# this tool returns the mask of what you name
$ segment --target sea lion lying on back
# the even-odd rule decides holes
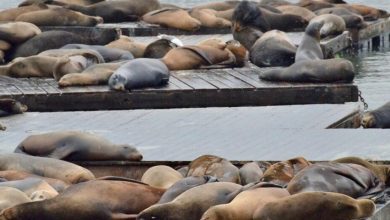
[[[364,128],[390,128],[390,102],[387,103],[381,107],[375,110],[371,111],[368,112],[363,115],[362,122]]]

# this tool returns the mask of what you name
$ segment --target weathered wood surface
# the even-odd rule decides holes
[[[57,82],[52,79],[33,78],[25,79],[0,78],[0,98],[12,97],[27,105],[31,111],[59,111],[92,110],[131,109],[174,108],[205,107],[265,106],[272,105],[311,104],[357,102],[357,86],[350,84],[306,84],[274,83],[258,80],[258,73],[263,70],[252,66],[248,68],[230,69],[223,69],[180,71],[172,72],[169,83],[159,88],[150,88],[133,90],[129,92],[119,92],[110,90],[107,86],[86,86],[80,87],[58,88]]]

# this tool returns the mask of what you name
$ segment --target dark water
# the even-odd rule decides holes
[[[388,101],[390,101],[390,51],[389,46],[373,52],[363,51],[357,56],[348,58],[354,62],[358,70],[359,75],[357,77],[355,81],[362,93],[368,104],[370,109],[376,108]],[[350,3],[359,3],[377,7],[390,11],[390,0],[346,0]],[[207,2],[212,2],[214,1],[196,0],[161,0],[161,2],[171,3],[187,7]],[[0,8],[4,8],[15,7],[21,0],[0,0]]]

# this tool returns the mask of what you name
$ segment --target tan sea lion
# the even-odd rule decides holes
[[[210,183],[201,185],[190,189],[181,194],[172,201],[167,203],[154,205],[144,210],[138,215],[137,219],[140,220],[165,219],[176,220],[182,219],[191,220],[199,220],[206,210],[215,205],[228,203],[242,190],[242,186],[234,183],[222,182],[218,182],[214,183]]]
[[[29,22],[38,26],[95,26],[98,24],[103,23],[103,19],[100,17],[88,16],[78,12],[63,8],[55,8],[53,9],[48,9],[36,11],[32,12],[24,13],[16,18],[15,21]]]
[[[380,18],[385,18],[389,17],[389,13],[387,11],[371,7],[365,5],[357,4],[338,4],[335,6],[348,9],[348,10],[357,12],[364,17],[365,20],[369,21],[376,20]]]
[[[186,10],[174,8],[163,8],[165,9],[161,9],[154,11],[150,12],[146,14],[142,17],[142,20],[148,23],[153,24],[157,24],[166,27],[174,28],[187,31],[194,31],[198,30],[201,26],[201,22],[198,20],[190,16],[189,12]]]
[[[31,202],[31,200],[26,194],[19,190],[15,188],[9,187],[0,186],[0,212],[5,209],[19,204]]]
[[[284,5],[276,7],[279,10],[284,14],[291,14],[301,16],[307,20],[308,21],[310,21],[312,18],[316,17],[316,14],[313,12],[303,7],[292,5]]]
[[[348,196],[336,193],[314,192],[307,192],[305,193],[301,193],[267,203],[264,207],[254,214],[253,220],[277,220],[281,219],[286,220],[295,220],[299,219],[312,220],[349,220],[366,218],[372,216],[375,210],[375,205],[371,200],[365,199],[360,199],[356,200]]]
[[[217,11],[210,9],[193,9],[189,11],[190,16],[200,21],[202,26],[212,28],[230,28],[232,25],[231,21],[220,17],[216,16]]]
[[[239,171],[241,182],[242,185],[245,185],[250,183],[259,182],[263,176],[265,170],[264,166],[262,170],[260,166],[259,167],[259,162],[249,162],[251,163],[247,163],[240,168]]]
[[[265,171],[263,176],[262,181],[277,184],[283,186],[287,185],[294,176],[302,170],[311,165],[311,163],[304,158],[302,157],[298,157],[296,158],[295,158],[284,161],[279,162],[272,165]]]
[[[15,153],[11,154],[0,154],[0,170],[16,170],[23,171],[46,177],[57,179],[64,181],[67,183],[77,183],[94,179],[94,176],[89,170],[68,162],[50,158],[37,157]],[[57,172],[60,170],[62,172]]]
[[[247,190],[237,195],[230,203],[226,204],[217,205],[210,208],[205,212],[201,218],[201,220],[252,220],[254,214],[257,209],[261,209],[269,202],[277,201],[279,199],[284,198],[290,196],[289,192],[285,189],[279,188],[265,187],[267,188],[260,188]]]
[[[320,30],[320,34],[321,38],[324,38],[330,36],[336,36],[342,33],[346,30],[346,25],[344,19],[339,16],[332,14],[324,14],[316,17],[311,20],[311,22],[316,23],[324,23],[321,29]]]
[[[298,47],[295,57],[295,62],[297,62],[307,60],[319,60],[324,59],[324,55],[320,44],[321,37],[320,35],[320,31],[324,24],[325,23],[321,21],[317,22],[314,21],[309,23],[309,24],[306,28],[305,33]]]
[[[363,127],[366,128],[381,128],[383,129],[390,128],[390,102],[389,102],[377,109],[364,113],[362,120]]]
[[[28,109],[28,107],[18,101],[11,98],[1,98],[0,101],[0,116],[6,116],[14,114],[22,114],[22,113],[27,111]],[[1,72],[0,74],[1,76]]]
[[[186,176],[200,176],[207,175],[214,176],[220,181],[227,182],[240,183],[239,169],[235,166],[229,161],[223,158],[217,156],[209,155],[204,155],[199,157],[192,161],[189,165],[189,170]]]
[[[36,11],[47,9],[48,9],[48,6],[44,4],[40,3],[41,4],[35,4],[27,6],[20,7],[7,9],[0,11],[0,21],[15,21],[16,18],[20,15],[24,13],[26,13]]]
[[[33,178],[28,178],[21,180],[8,181],[4,182],[0,182],[0,187],[10,187],[15,188],[22,191],[23,192],[30,198],[34,201],[37,201],[31,198],[35,196],[36,195],[32,195],[36,192],[39,191],[44,191],[47,193],[44,195],[48,196],[45,198],[49,199],[53,198],[58,195],[58,192],[45,181],[39,178],[37,178],[31,177]]]
[[[121,35],[118,40],[116,40],[106,45],[105,46],[109,48],[115,48],[125,50],[131,52],[134,56],[135,58],[139,58],[143,57],[144,53],[145,50],[148,44],[144,43],[137,42],[127,36]]]
[[[74,218],[86,220],[133,219],[138,213],[157,202],[165,190],[156,188],[143,184],[127,181],[94,180],[70,186],[65,192],[50,200],[24,204],[12,207],[3,211],[0,215],[0,220],[24,220],[33,219],[50,220],[54,219],[59,220],[68,220]]]
[[[8,42],[16,44],[24,42],[33,37],[40,34],[41,30],[35,25],[30,23],[24,22],[11,22],[7,23],[4,23],[0,24],[0,39],[4,40]]]
[[[29,136],[20,143],[15,150],[16,153],[22,153],[37,156],[43,156],[57,159],[77,161],[78,160],[125,160],[138,161],[142,160],[142,156],[135,147],[126,144],[122,145],[117,145],[112,143],[104,138],[94,134],[84,132],[72,131],[60,131],[58,132],[52,132]]]
[[[179,172],[168,166],[162,165],[158,165],[160,166],[154,166],[148,169],[143,175],[141,179],[141,181],[151,186],[158,188],[168,189],[170,187],[178,181],[182,179],[183,179],[183,177]]]
[[[89,67],[84,70],[80,73],[69,73],[61,77],[59,81],[58,80],[58,85],[61,87],[76,86],[99,85],[103,84],[107,84],[109,79],[113,73],[115,71],[122,65],[128,61],[123,61],[121,62],[96,64]]]
[[[12,45],[8,42],[3,40],[0,40],[0,50],[2,51],[6,51],[10,49],[11,49]]]
[[[245,65],[248,60],[248,52],[246,48],[239,42],[235,40],[230,40],[226,42],[226,48],[225,50],[229,52],[230,56],[229,60],[222,63],[222,64],[227,65],[233,67],[241,67],[245,66]]]

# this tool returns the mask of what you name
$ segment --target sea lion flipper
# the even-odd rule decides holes
[[[56,151],[54,151],[48,155],[48,157],[56,159],[64,159],[68,157],[74,152],[72,148],[71,147],[63,146],[64,147],[59,147],[54,150]]]

